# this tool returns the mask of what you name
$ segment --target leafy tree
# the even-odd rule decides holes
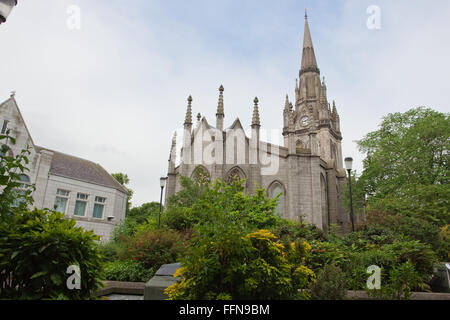
[[[158,202],[151,202],[149,203],[145,203],[138,207],[133,207],[129,212],[127,216],[129,218],[133,219],[137,224],[141,224],[146,222],[150,219],[154,219],[158,217],[160,208],[160,203]]]
[[[388,114],[383,120],[378,130],[368,134],[358,142],[360,150],[366,154],[363,171],[359,178],[354,181],[354,202],[356,211],[365,209],[368,221],[368,227],[382,229],[392,234],[400,234],[412,240],[419,240],[424,243],[430,244],[440,255],[444,260],[447,255],[443,253],[448,246],[444,237],[440,237],[440,228],[450,223],[450,197],[449,178],[450,168],[449,164],[450,156],[450,123],[449,114],[421,107],[402,113]],[[363,201],[367,194],[369,200]]]
[[[157,224],[158,215],[159,215],[160,204],[156,202],[152,202],[150,203],[146,203],[141,206],[137,207],[131,208],[125,218],[114,230],[113,235],[113,240],[117,242],[122,237],[127,237],[131,236],[137,232],[141,228],[145,228],[151,226],[156,228]]]
[[[200,185],[190,179],[183,177],[180,184],[185,188],[169,199],[168,206],[162,218],[163,223],[174,229],[181,231],[192,228],[197,224],[201,224],[207,221],[215,219],[218,215],[225,214],[231,219],[247,225],[252,228],[269,228],[276,225],[281,219],[274,215],[274,211],[277,204],[277,197],[273,199],[268,198],[263,189],[258,189],[255,194],[251,195],[244,194],[243,181],[235,181],[229,184],[222,180],[218,179],[213,183],[204,184]]]
[[[390,114],[384,118],[379,130],[370,133],[358,142],[359,147],[367,156],[363,162],[364,166],[364,171],[359,180],[367,194],[380,198],[390,195],[397,195],[402,196],[405,189],[412,185],[444,185],[449,183],[450,137],[450,123],[449,114],[445,114],[424,108],[417,108],[406,112]]]
[[[127,212],[127,215],[131,208],[131,199],[133,195],[134,191],[125,186],[128,185],[130,182],[130,180],[127,174],[121,173],[114,173],[110,175],[114,178],[123,186],[128,190],[127,199],[126,214]]]

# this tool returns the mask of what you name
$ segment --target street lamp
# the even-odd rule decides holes
[[[13,7],[17,5],[17,0],[0,0],[0,24],[4,23],[8,17],[13,8]]]
[[[167,177],[161,177],[160,180],[161,193],[160,200],[160,208],[158,220],[158,228],[160,227],[160,223],[162,207],[162,203],[163,191],[164,188],[166,183]]]
[[[352,230],[354,233],[354,223],[353,214],[352,195],[351,178],[351,174],[353,159],[350,157],[346,158],[345,159],[345,165],[348,172],[349,185],[350,201],[350,214],[352,226]]]

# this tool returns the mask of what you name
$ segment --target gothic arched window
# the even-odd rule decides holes
[[[231,184],[235,181],[240,181],[245,179],[245,175],[243,171],[238,167],[234,167],[234,168],[230,170],[228,174],[227,173],[226,182],[227,184]]]
[[[280,194],[279,198],[278,199],[278,203],[275,209],[275,214],[280,217],[283,217],[284,213],[285,195],[284,187],[277,181],[276,180],[269,188],[269,197],[273,199],[274,198],[278,195]]]
[[[200,185],[202,185],[206,184],[210,182],[210,175],[208,171],[205,167],[198,165],[194,170],[191,176],[191,179],[195,182]]]

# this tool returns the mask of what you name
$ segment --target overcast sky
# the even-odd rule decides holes
[[[128,173],[134,193],[133,205],[159,200],[159,177],[166,174],[172,133],[183,125],[188,95],[193,95],[193,114],[200,112],[214,126],[219,85],[225,86],[225,127],[229,126],[238,116],[244,126],[250,126],[254,96],[259,97],[262,128],[268,130],[282,128],[282,113],[286,93],[292,97],[300,66],[304,24],[304,7],[308,8],[310,29],[321,74],[326,77],[329,101],[335,100],[340,114],[344,156],[353,156],[357,170],[361,173],[363,156],[358,152],[355,141],[377,128],[383,116],[391,112],[403,112],[419,106],[427,106],[442,112],[449,112],[450,66],[450,0],[370,0],[340,0],[222,1],[74,0],[21,0],[10,16],[7,23],[0,26],[0,101],[8,100],[11,90],[17,91],[16,97],[35,144],[97,162],[110,172]],[[367,7],[377,5],[381,11],[380,29],[369,29]],[[73,11],[69,10],[74,5],[80,9],[81,29],[73,29]]]

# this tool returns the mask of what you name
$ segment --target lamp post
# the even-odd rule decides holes
[[[0,0],[0,24],[4,23],[8,17],[13,8],[13,7],[17,5],[17,0]]]
[[[348,172],[349,185],[350,203],[350,215],[352,226],[352,232],[354,232],[354,221],[353,214],[352,195],[351,178],[351,174],[353,159],[350,157],[346,158],[345,157],[345,162],[346,168]]]
[[[158,228],[160,227],[160,223],[162,208],[162,204],[163,190],[165,186],[167,178],[168,177],[161,177],[160,180],[161,193],[160,200],[160,208],[158,220]]]

